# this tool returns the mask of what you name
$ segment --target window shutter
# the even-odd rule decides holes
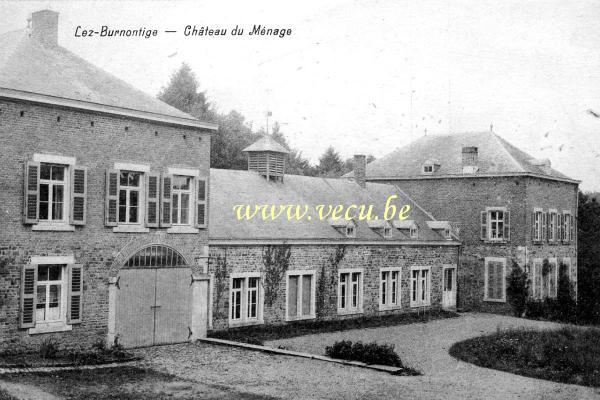
[[[570,241],[573,242],[574,242],[574,235],[576,231],[575,230],[575,219],[571,214],[570,220],[571,218],[570,227]]]
[[[169,227],[172,225],[171,220],[172,198],[172,175],[163,175],[161,183],[161,202],[160,225],[162,227]]]
[[[542,240],[544,243],[547,239],[547,214],[546,212],[542,212],[542,228],[541,226],[542,234]]]
[[[532,241],[535,242],[537,241],[536,232],[536,215],[535,210],[532,214],[532,229],[531,233]]]
[[[159,216],[160,192],[159,188],[160,182],[160,174],[156,173],[148,173],[146,180],[146,227],[159,227]]]
[[[36,288],[37,284],[37,265],[28,264],[23,266],[21,280],[20,328],[30,328],[35,326],[35,315],[37,296],[37,292]]]
[[[510,241],[510,211],[505,211],[504,214],[504,238],[506,241]]]
[[[558,223],[558,236],[557,241],[562,242],[564,238],[564,225],[563,227],[564,219],[564,215],[560,214],[559,213],[557,217]]]
[[[117,214],[118,216],[118,204],[119,182],[119,170],[108,170],[106,176],[106,194],[105,217],[105,226],[118,226]]]
[[[69,280],[68,287],[69,292],[68,295],[67,322],[69,324],[77,324],[81,323],[82,317],[82,303],[83,269],[82,264],[68,264],[68,276]]]
[[[40,170],[40,164],[37,162],[29,161],[25,163],[24,170],[24,207],[23,220],[25,224],[34,224],[38,223],[39,186]]]
[[[487,211],[481,211],[480,218],[480,223],[481,227],[480,236],[481,240],[487,240]]]
[[[207,225],[207,192],[208,188],[207,182],[205,178],[197,178],[197,190],[196,215],[196,219],[195,228],[205,228]]]
[[[86,221],[87,207],[86,201],[87,193],[87,186],[88,176],[86,167],[74,166],[76,167],[71,168],[71,208],[70,223],[73,225],[85,225]]]

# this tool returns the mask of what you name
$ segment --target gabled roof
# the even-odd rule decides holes
[[[260,139],[241,151],[246,152],[257,152],[268,151],[282,153],[290,153],[287,149],[273,139],[271,135],[267,134]]]
[[[239,240],[244,241],[261,240],[341,240],[392,242],[396,240],[400,241],[448,243],[439,233],[428,228],[425,221],[433,219],[393,185],[373,183],[367,183],[365,190],[350,180],[311,177],[294,175],[286,175],[283,182],[268,181],[255,172],[235,170],[210,169],[209,208],[209,239],[214,240]],[[409,233],[396,230],[391,239],[386,239],[369,227],[365,220],[355,219],[356,227],[356,238],[349,239],[332,226],[328,218],[319,219],[315,206],[320,205],[345,205],[373,205],[373,214],[382,218],[386,200],[394,194],[399,197],[389,202],[399,209],[406,204],[412,206],[408,216],[422,226],[418,240],[409,238]],[[308,206],[312,220],[305,218],[299,221],[288,221],[285,216],[271,221],[264,221],[258,216],[250,220],[238,220],[234,211],[235,205],[276,205]]]
[[[32,100],[37,98],[40,102],[58,104],[122,114],[130,110],[138,117],[212,129],[216,129],[216,125],[199,121],[193,117],[166,104],[95,66],[61,46],[47,46],[30,36],[27,29],[0,34],[0,94],[4,97],[13,97]]]
[[[533,157],[517,148],[493,132],[488,132],[463,133],[425,136],[368,164],[366,172],[367,179],[400,178],[429,178],[438,176],[451,177],[523,174],[529,174],[576,182],[570,178],[550,167],[535,165],[536,161]],[[478,170],[473,173],[464,174],[462,168],[462,147],[478,147]],[[433,174],[426,175],[422,174],[422,166],[431,160],[435,160],[439,167]],[[349,177],[353,176],[352,172],[344,176]]]

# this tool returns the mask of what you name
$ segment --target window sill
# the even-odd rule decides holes
[[[339,310],[338,308],[337,314],[340,315],[348,315],[363,314],[363,310],[362,309],[358,310]]]
[[[174,226],[170,228],[168,228],[166,232],[172,234],[195,234],[199,233],[199,229],[191,227],[192,226],[186,225],[188,226]]]
[[[316,317],[316,315],[308,315],[308,316],[290,317],[286,318],[286,322],[300,321],[305,320],[315,319]]]
[[[32,231],[75,231],[75,226],[67,224],[68,223],[39,223],[37,224],[32,226]]]
[[[150,229],[140,225],[119,225],[113,228],[113,232],[118,233],[147,233],[151,230],[148,230]]]
[[[492,299],[484,298],[484,301],[488,302],[501,303],[506,303],[506,300],[504,299]]]
[[[32,328],[29,328],[28,333],[29,335],[48,333],[59,332],[72,331],[72,325],[68,325],[64,322],[60,321],[58,322],[42,323],[36,324],[36,326]]]
[[[234,321],[230,320],[229,322],[229,326],[230,328],[237,327],[243,327],[247,326],[260,325],[264,324],[264,322],[261,318],[261,320],[253,320],[247,321],[249,320],[243,321]]]
[[[431,306],[431,303],[429,302],[427,303],[411,304],[410,307],[412,308],[429,307]]]
[[[488,239],[484,240],[484,243],[493,244],[506,244],[510,241],[507,240],[501,239],[495,240],[497,239]]]
[[[391,306],[383,305],[379,305],[379,311],[389,311],[398,310],[402,308],[401,305],[395,305]]]

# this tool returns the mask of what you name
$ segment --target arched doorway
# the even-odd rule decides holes
[[[188,263],[182,255],[173,248],[163,245],[149,245],[139,250],[125,262],[117,277],[115,332],[118,342],[126,347],[138,347],[159,344],[184,342],[188,340],[191,330],[191,282],[192,272]]]

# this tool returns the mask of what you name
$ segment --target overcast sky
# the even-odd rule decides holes
[[[211,101],[223,112],[235,109],[243,113],[256,129],[266,125],[266,111],[274,113],[271,121],[279,121],[292,146],[299,149],[314,162],[330,144],[347,157],[363,152],[378,157],[423,135],[463,131],[481,131],[490,129],[535,157],[550,159],[554,168],[581,181],[583,190],[600,190],[600,120],[586,111],[590,108],[600,114],[600,4],[596,1],[374,1],[250,1],[234,2],[77,2],[57,1],[0,3],[0,32],[24,28],[28,13],[45,7],[60,12],[59,42],[65,47],[154,96],[183,61],[191,65]],[[185,25],[232,29],[236,24],[248,31],[254,24],[293,29],[291,37],[183,37]],[[178,30],[177,34],[160,33],[157,39],[77,38],[73,35],[77,26],[99,30],[102,25],[122,29],[151,28],[161,30]]]

